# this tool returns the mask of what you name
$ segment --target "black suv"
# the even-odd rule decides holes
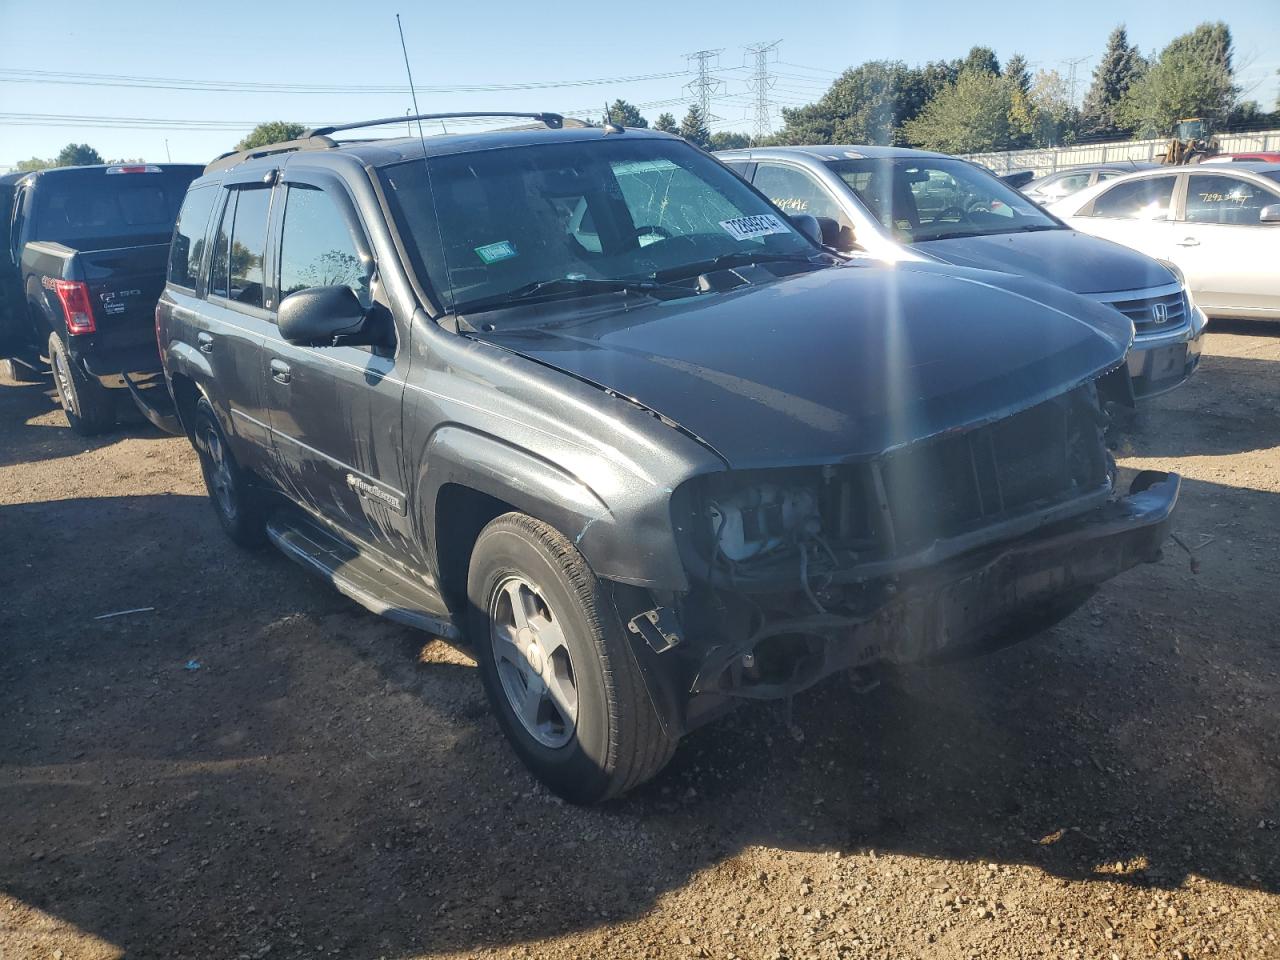
[[[241,545],[269,541],[372,610],[446,638],[469,638],[497,718],[523,761],[557,793],[581,803],[617,795],[660,771],[683,733],[744,699],[787,697],[838,670],[967,654],[1023,638],[1068,614],[1105,579],[1159,555],[1180,485],[1176,475],[1143,473],[1122,497],[1104,444],[1099,382],[1123,364],[1133,325],[1116,311],[1035,281],[941,265],[844,263],[814,242],[815,222],[789,219],[715,159],[678,138],[650,131],[584,127],[541,113],[525,126],[490,132],[337,143],[330,127],[289,143],[219,158],[191,187],[179,218],[157,324],[168,379],[223,527]]]

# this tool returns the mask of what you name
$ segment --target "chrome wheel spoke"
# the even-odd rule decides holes
[[[576,678],[567,641],[554,613],[539,590],[519,577],[511,577],[494,590],[490,600],[490,620],[491,646],[500,685],[514,716],[530,735],[541,744],[554,749],[567,745],[572,739],[576,725],[578,705]]]

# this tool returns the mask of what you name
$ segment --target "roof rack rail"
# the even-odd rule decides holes
[[[304,138],[326,137],[336,132],[354,129],[416,121],[429,121],[455,119],[496,118],[512,118],[531,119],[542,123],[550,129],[560,129],[564,124],[564,116],[549,112],[527,113],[508,112],[458,112],[399,116],[316,128],[305,132]]]
[[[205,166],[205,173],[230,168],[242,162],[271,155],[305,150],[328,149],[337,146],[337,142],[324,135],[307,132],[300,138],[293,140],[242,150],[233,150],[220,155]]]

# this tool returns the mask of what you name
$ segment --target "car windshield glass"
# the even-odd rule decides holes
[[[1061,228],[1059,224],[1038,208],[1034,203],[990,174],[966,162],[949,158],[912,157],[902,158],[831,160],[828,165],[845,181],[874,218],[904,244],[959,237],[980,236]]]
[[[513,147],[431,157],[387,166],[380,171],[394,218],[416,271],[449,310],[461,311],[472,305],[492,306],[539,290],[540,294],[567,297],[598,294],[608,285],[551,281],[667,281],[730,263],[819,257],[820,251],[734,174],[703,153],[679,141],[638,137]]]
[[[160,172],[111,174],[102,169],[50,174],[42,179],[37,188],[33,235],[35,239],[59,243],[82,249],[117,243],[168,242],[188,185],[200,172],[198,167]]]

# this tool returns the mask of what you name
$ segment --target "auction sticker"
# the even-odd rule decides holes
[[[486,265],[514,257],[518,254],[512,242],[507,241],[498,242],[475,248],[475,252]]]
[[[747,240],[769,235],[791,233],[791,228],[786,225],[775,215],[755,215],[720,221],[719,225],[731,236],[738,240]]]

